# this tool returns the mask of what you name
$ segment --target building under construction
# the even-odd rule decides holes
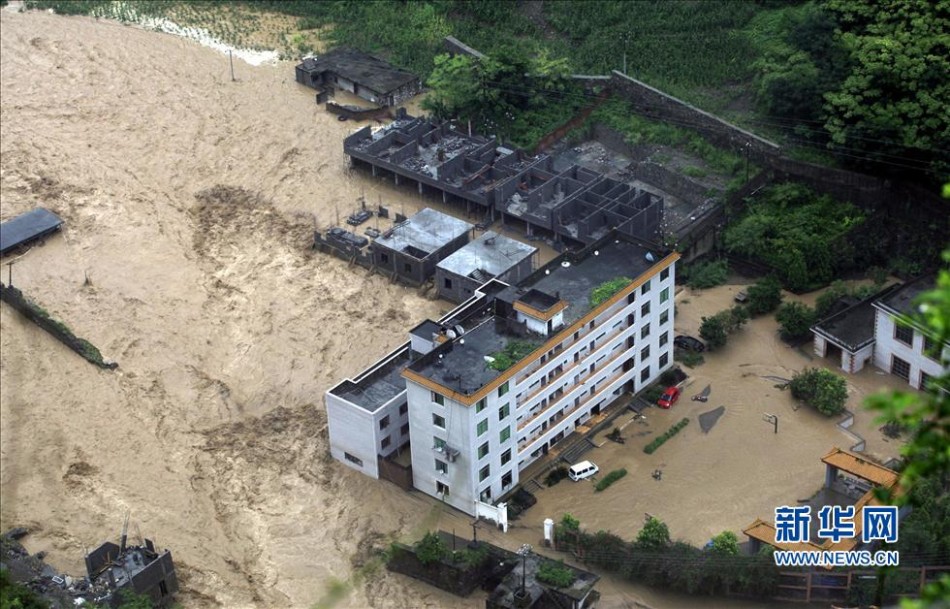
[[[440,193],[444,202],[464,203],[467,212],[481,213],[492,221],[501,218],[504,224],[522,225],[527,234],[553,238],[558,243],[587,245],[606,235],[611,229],[638,238],[654,241],[663,216],[663,201],[661,197],[576,165],[559,172],[554,169],[553,158],[545,154],[533,156],[501,146],[495,138],[464,134],[449,123],[435,123],[425,119],[405,116],[374,132],[368,125],[344,139],[344,149],[354,166],[368,168],[376,175],[392,175],[397,184],[407,181],[416,184],[420,194],[428,192]]]

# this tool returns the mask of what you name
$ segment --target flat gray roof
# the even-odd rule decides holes
[[[436,267],[463,276],[470,276],[474,271],[478,270],[495,277],[504,273],[536,252],[536,248],[499,234],[489,231],[440,262]]]
[[[37,208],[26,212],[0,224],[0,253],[4,253],[20,245],[42,236],[59,228],[64,223],[57,215],[43,208]]]
[[[474,228],[472,224],[430,208],[425,208],[404,222],[396,226],[374,242],[380,246],[421,258],[417,255],[420,250],[427,256]],[[412,250],[417,250],[414,254]]]
[[[895,312],[906,315],[916,315],[918,312],[914,306],[914,302],[921,293],[934,289],[936,285],[935,277],[921,277],[904,284],[898,289],[892,293],[880,299],[880,303]]]
[[[410,362],[410,351],[409,344],[407,343],[398,349],[398,354],[376,370],[356,382],[348,379],[331,389],[330,393],[346,400],[360,407],[369,412],[375,412],[383,404],[396,397],[406,390],[405,380],[401,376],[402,372]]]

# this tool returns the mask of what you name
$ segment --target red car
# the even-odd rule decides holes
[[[678,400],[681,392],[679,388],[675,387],[668,387],[659,399],[657,403],[661,408],[668,409]]]

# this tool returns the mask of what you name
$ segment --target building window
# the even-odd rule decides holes
[[[664,269],[663,269],[660,274],[660,281],[664,281],[665,280],[669,277],[670,271],[669,267],[668,267]]]
[[[431,397],[432,401],[440,405],[444,405],[444,396],[435,392],[431,392]]]
[[[505,428],[501,430],[500,435],[500,442],[503,443],[509,440],[511,435],[510,426],[506,426]]]
[[[650,370],[649,366],[647,366],[641,371],[641,375],[640,378],[641,382],[646,382],[650,375]]]
[[[913,329],[909,326],[899,323],[895,323],[895,339],[909,346],[912,346],[913,340]]]
[[[647,338],[650,334],[650,324],[648,323],[641,328],[640,336],[642,340],[643,339]]]
[[[442,461],[438,459],[435,459],[435,468],[436,472],[443,474],[447,474],[448,470],[447,463]]]
[[[664,332],[660,335],[659,339],[659,343],[658,343],[661,347],[667,344],[668,342],[668,332]]]
[[[361,467],[363,466],[363,461],[360,459],[350,454],[345,452],[344,454],[345,460],[355,464]]]
[[[499,410],[499,420],[503,420],[510,415],[510,405],[505,403]]]
[[[669,319],[669,310],[662,311],[659,320],[659,325],[663,325],[667,323]]]
[[[505,395],[509,390],[509,381],[507,381],[501,385],[498,389],[498,396],[501,397]]]
[[[923,354],[934,361],[939,361],[941,353],[935,342],[930,337],[924,336],[923,341]]]
[[[446,484],[436,481],[436,493],[440,495],[447,496],[449,495],[449,488]]]
[[[479,472],[479,481],[483,481],[490,476],[490,465],[484,465]]]
[[[444,287],[447,289],[452,289],[452,280],[449,278],[444,278]]]
[[[511,461],[512,452],[510,448],[508,449],[502,453],[501,458],[501,465],[505,465]]]
[[[907,361],[892,355],[892,368],[891,373],[905,380],[909,381],[910,371],[910,365]]]
[[[636,296],[636,291],[634,290],[628,295],[627,300],[627,305],[632,304],[635,302]]]
[[[389,426],[390,422],[390,418],[388,414],[382,418],[379,422],[379,426],[380,430],[385,429]]]
[[[651,305],[650,301],[646,301],[641,307],[641,317],[645,317],[649,314],[651,309],[650,305]]]
[[[391,444],[391,436],[388,436],[382,440],[381,444],[381,448],[384,449],[388,448]]]
[[[666,366],[668,362],[668,353],[664,353],[660,356],[659,361],[659,367],[662,368]]]
[[[476,407],[475,410],[476,414],[480,413],[485,409],[486,405],[486,400],[487,399],[483,398],[476,403]]]
[[[660,303],[662,303],[666,302],[669,298],[669,292],[670,288],[668,287],[662,290],[660,294]]]
[[[640,356],[641,362],[645,360],[649,357],[650,353],[650,347],[648,344],[647,346],[642,349],[641,348]]]
[[[641,294],[645,294],[649,292],[651,285],[651,281],[647,280],[642,286],[641,290]]]
[[[409,404],[405,403],[399,406],[399,414],[401,415],[405,415],[408,411],[408,405]]]
[[[927,390],[928,385],[933,378],[928,374],[923,371],[920,371],[920,383],[918,388],[922,391]]]
[[[487,441],[481,445],[478,449],[477,453],[478,455],[478,459],[482,459],[488,454],[489,450],[489,444]]]
[[[413,272],[412,271],[412,265],[409,263],[404,263],[404,272],[409,273]]]
[[[446,441],[436,436],[434,438],[434,443],[433,445],[435,449],[441,450],[445,448],[446,446]]]
[[[406,424],[402,425],[400,431],[402,435],[407,435],[409,434],[410,426],[407,422]]]
[[[432,418],[433,416],[433,425],[441,429],[445,429],[445,418],[437,414],[433,413]]]
[[[381,262],[385,264],[389,263],[389,258],[388,254],[385,253],[381,253],[380,256]]]
[[[477,424],[477,435],[480,436],[487,432],[488,428],[488,421],[489,420],[485,419]]]
[[[502,476],[501,481],[502,488],[503,490],[509,487],[512,483],[512,472],[508,471]]]

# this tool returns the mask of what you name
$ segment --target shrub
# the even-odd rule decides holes
[[[568,468],[564,466],[560,466],[550,471],[545,478],[545,484],[549,487],[553,486],[568,476]]]
[[[748,300],[748,306],[749,313],[753,316],[769,313],[777,309],[780,305],[782,300],[781,285],[779,281],[772,277],[768,277],[757,282],[747,290]]]
[[[687,285],[692,288],[699,289],[704,289],[713,287],[724,284],[728,278],[728,263],[724,260],[717,260],[696,264],[687,271]]]
[[[595,307],[609,299],[633,281],[626,277],[620,277],[605,282],[592,289],[589,298],[591,307]]]
[[[473,549],[467,547],[459,551],[453,552],[453,558],[455,562],[464,564],[467,568],[471,569],[476,568],[483,564],[489,556],[489,548],[480,542],[477,547]]]
[[[737,536],[731,531],[724,531],[711,539],[711,550],[717,554],[732,555],[739,555],[739,546]]]
[[[791,391],[794,398],[804,401],[822,413],[829,416],[837,414],[844,410],[844,405],[847,399],[847,389],[845,379],[825,369],[812,368],[801,371],[794,376],[790,384]]]
[[[502,372],[506,370],[524,358],[539,347],[536,343],[528,341],[510,340],[502,350],[491,355],[493,359],[488,365],[492,369]]]
[[[702,317],[702,322],[700,328],[700,335],[706,342],[707,349],[713,351],[726,345],[728,335],[739,329],[749,318],[749,312],[745,307],[735,306],[730,309],[721,311],[710,317]]]
[[[703,354],[685,350],[677,349],[674,353],[674,360],[680,362],[687,367],[692,368],[702,364],[705,360]]]
[[[602,479],[597,482],[595,486],[595,492],[599,492],[604,490],[620,479],[627,475],[627,471],[624,467],[620,469],[611,471]]]
[[[448,549],[442,539],[437,533],[427,532],[423,538],[415,546],[415,550],[416,556],[423,565],[428,565],[439,561],[448,554]]]
[[[816,315],[815,311],[806,305],[796,302],[782,304],[776,315],[776,319],[780,325],[780,333],[783,339],[788,340],[796,340],[804,338],[810,335],[810,328],[816,321]]]
[[[642,398],[646,401],[651,404],[656,403],[663,393],[664,389],[662,386],[655,384],[646,389],[642,394]]]
[[[565,529],[573,531],[578,531],[580,526],[580,521],[572,515],[568,513],[564,513],[561,524]]]
[[[553,586],[559,588],[570,586],[574,582],[576,578],[573,570],[568,567],[561,561],[556,562],[547,560],[544,560],[537,570],[537,579],[542,582]]]
[[[644,447],[644,452],[651,455],[658,448],[668,440],[674,436],[689,423],[689,418],[684,418],[674,425],[666,432],[649,443],[648,445]]]
[[[665,547],[670,544],[670,538],[668,526],[657,518],[650,516],[644,526],[638,534],[635,542],[642,547],[656,549]]]

